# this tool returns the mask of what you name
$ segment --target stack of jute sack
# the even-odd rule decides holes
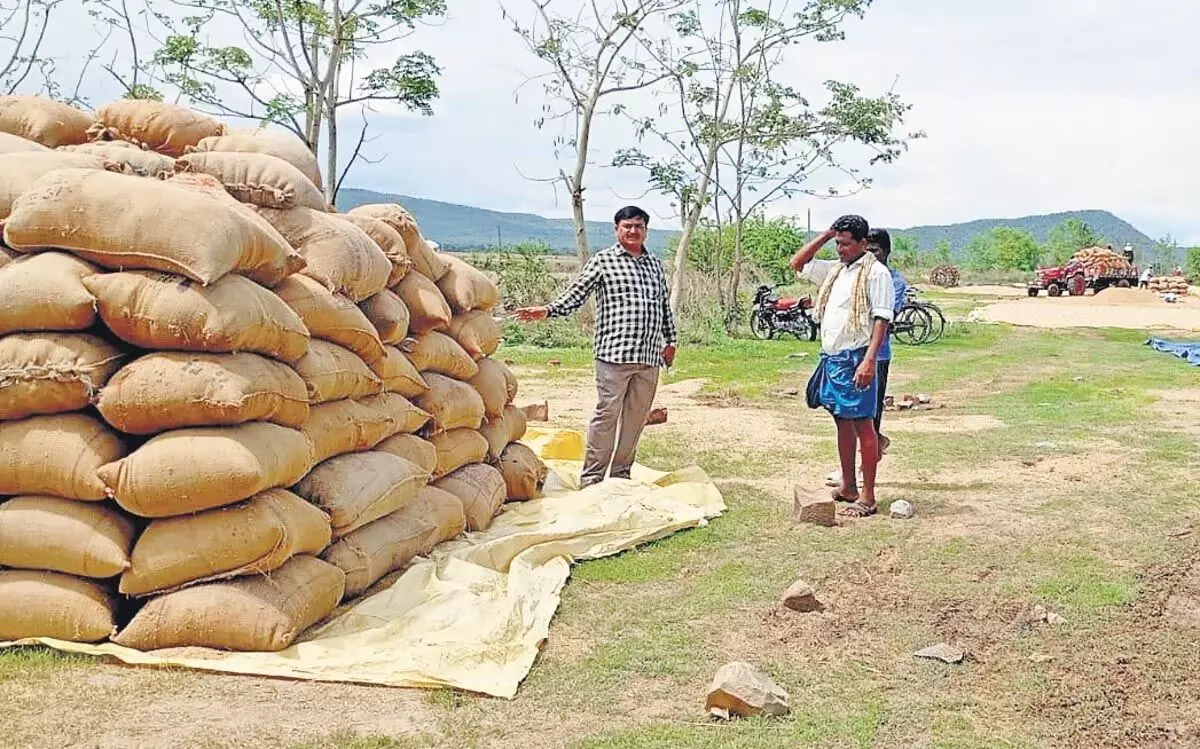
[[[137,649],[202,646],[241,650],[280,650],[350,597],[463,531],[487,528],[505,500],[535,497],[547,470],[519,440],[525,428],[511,371],[493,359],[500,333],[489,312],[499,294],[488,278],[464,262],[431,251],[412,216],[397,205],[363,206],[343,216],[324,204],[316,161],[297,139],[269,131],[226,132],[224,125],[202,114],[159,102],[123,101],[101,107],[94,116],[32,97],[0,97],[0,220],[4,225],[0,283],[0,496],[0,576],[0,640],[42,636],[81,641],[112,640]]]
[[[1161,294],[1173,294],[1179,296],[1185,296],[1189,294],[1190,287],[1187,278],[1183,276],[1160,276],[1152,277],[1148,282],[1148,287],[1150,291]]]

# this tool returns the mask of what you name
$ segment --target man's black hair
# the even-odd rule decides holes
[[[617,225],[624,221],[640,219],[648,226],[650,221],[650,217],[648,213],[639,207],[630,205],[622,208],[615,213],[614,220],[614,225]]]
[[[840,231],[849,232],[856,242],[860,242],[867,238],[867,233],[871,231],[871,227],[863,216],[848,215],[850,216],[844,216],[833,222],[833,226],[829,227],[835,231],[842,232]]]
[[[866,238],[868,244],[879,247],[885,255],[891,254],[892,246],[890,235],[886,229],[875,228],[869,230]]]

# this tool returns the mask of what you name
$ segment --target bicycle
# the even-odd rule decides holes
[[[891,334],[902,344],[915,346],[935,342],[940,339],[946,329],[946,319],[939,307],[931,302],[917,300],[917,289],[909,288],[902,306],[893,324]]]

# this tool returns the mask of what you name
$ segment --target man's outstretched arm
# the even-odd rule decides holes
[[[516,309],[518,319],[525,322],[569,315],[583,306],[599,282],[601,275],[597,256],[592,256],[577,277],[559,297],[549,305],[544,307],[529,307]]]

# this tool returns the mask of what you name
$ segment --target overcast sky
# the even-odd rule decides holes
[[[1108,209],[1155,238],[1169,233],[1181,241],[1200,243],[1200,150],[1195,133],[1200,122],[1200,56],[1190,47],[1188,33],[1200,27],[1200,3],[1167,0],[1009,0],[984,3],[958,0],[877,0],[864,20],[849,23],[846,43],[806,48],[785,77],[806,86],[827,78],[852,81],[873,95],[893,87],[913,108],[903,128],[928,132],[898,163],[873,169],[874,187],[859,196],[834,201],[797,198],[772,205],[771,213],[801,215],[811,208],[816,226],[846,212],[862,213],[874,224],[898,227],[1084,209]],[[398,115],[375,117],[373,153],[384,161],[359,167],[348,182],[355,186],[500,210],[569,217],[569,201],[549,185],[531,180],[556,172],[550,134],[532,126],[540,110],[539,89],[530,87],[515,95],[525,76],[542,70],[502,18],[497,0],[448,0],[449,16],[439,27],[420,30],[409,43],[434,55],[444,70],[433,118]],[[588,218],[604,221],[619,206],[636,200],[670,224],[668,201],[646,193],[641,173],[605,167],[615,148],[629,144],[621,127],[599,132],[588,194]],[[531,0],[503,0],[510,9],[524,12]]]

